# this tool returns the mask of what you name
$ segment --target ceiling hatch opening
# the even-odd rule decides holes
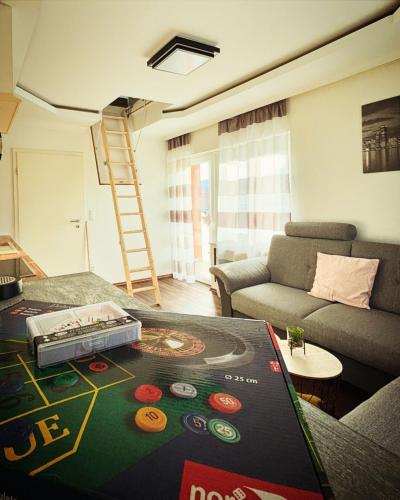
[[[111,115],[120,116],[125,114],[127,117],[152,103],[152,101],[128,96],[120,96],[113,101],[102,110],[103,115]]]
[[[120,96],[114,100],[103,109],[101,119],[90,127],[97,168],[99,185],[110,184],[110,167],[115,175],[114,183],[131,185],[133,181],[129,167],[137,162],[130,157],[137,152],[143,128],[147,126],[150,121],[160,119],[162,109],[167,105],[149,100],[124,96]],[[151,107],[156,105],[156,111]]]

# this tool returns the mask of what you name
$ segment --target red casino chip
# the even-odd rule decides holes
[[[216,394],[211,394],[208,400],[209,404],[215,409],[223,413],[227,413],[232,414],[238,412],[242,407],[241,402],[235,397],[229,394],[223,393],[214,393]]]
[[[101,372],[105,371],[109,368],[108,364],[107,364],[103,362],[94,362],[90,364],[89,365],[89,369],[94,372]]]
[[[158,386],[148,384],[144,384],[137,387],[134,392],[134,397],[141,402],[146,403],[153,403],[157,402],[161,399],[162,395],[162,391]]]

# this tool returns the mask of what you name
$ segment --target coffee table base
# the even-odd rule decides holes
[[[320,400],[319,408],[333,416],[334,416],[336,401],[340,386],[341,376],[330,379],[313,379],[291,375],[294,386],[299,396],[318,407],[314,398],[314,403],[311,397],[319,398]]]

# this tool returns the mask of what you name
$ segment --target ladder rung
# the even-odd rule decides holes
[[[123,117],[119,117],[110,115],[103,115],[102,117],[106,119],[121,120],[125,119]]]
[[[105,128],[105,132],[108,134],[122,135],[126,135],[128,134],[124,131],[117,131],[106,129]]]
[[[147,249],[146,246],[145,248],[129,249],[126,250],[126,253],[143,252],[148,250]]]
[[[144,287],[136,288],[132,290],[133,293],[137,293],[146,291],[150,290],[154,290],[156,288],[153,286],[146,286]]]
[[[133,230],[123,231],[123,234],[135,234],[142,233],[145,231],[142,229],[140,230]]]
[[[134,185],[135,181],[132,179],[124,179],[114,178],[114,183],[116,183],[128,185]]]
[[[145,267],[133,269],[129,269],[130,274],[131,273],[140,272],[144,271],[151,270],[151,267],[149,266],[147,267]]]
[[[117,195],[117,198],[137,198],[141,196],[133,195]]]
[[[112,164],[120,164],[133,165],[133,162],[121,161],[111,161],[110,159],[109,163]]]
[[[120,146],[108,146],[109,149],[125,150],[129,150],[131,148]]]
[[[120,215],[123,216],[138,215],[139,215],[143,212],[121,212]]]

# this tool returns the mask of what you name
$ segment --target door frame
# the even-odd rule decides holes
[[[18,161],[17,159],[18,153],[23,153],[56,154],[79,157],[82,159],[83,178],[85,179],[84,164],[84,156],[83,152],[70,151],[48,150],[28,148],[12,148],[12,168],[13,190],[14,225],[14,236],[18,243],[20,238],[19,215],[19,203],[18,180]],[[83,208],[85,217],[82,223],[85,224],[86,218],[86,199],[85,186],[83,186]]]

